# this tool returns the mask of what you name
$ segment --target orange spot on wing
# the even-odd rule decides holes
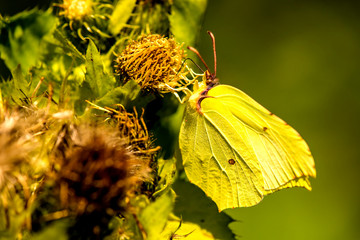
[[[234,165],[235,164],[235,160],[233,159],[229,159],[228,162],[230,165]]]

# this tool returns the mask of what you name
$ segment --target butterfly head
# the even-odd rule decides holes
[[[216,77],[215,73],[211,73],[211,72],[207,70],[204,75],[206,85],[211,87],[217,85],[219,83],[219,79]]]

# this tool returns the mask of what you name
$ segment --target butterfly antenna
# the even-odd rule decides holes
[[[204,72],[202,68],[195,62],[190,58],[186,58],[183,62],[178,71],[177,70],[177,75],[179,73],[184,66],[186,61],[188,61],[188,60],[192,62],[192,63],[196,65],[196,67],[198,67],[202,73],[203,72]]]
[[[205,66],[208,71],[210,72],[210,71],[206,63],[202,57],[201,56],[199,52],[194,48],[190,46],[186,47],[191,51],[195,53],[200,59]]]
[[[211,31],[206,32],[209,34],[212,40],[213,47],[214,63],[214,76],[218,76],[216,75],[217,71],[217,57],[216,52],[215,41],[215,37]]]

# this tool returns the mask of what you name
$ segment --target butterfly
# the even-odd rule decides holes
[[[316,177],[314,160],[307,144],[298,132],[281,119],[255,101],[245,93],[238,89],[229,85],[220,84],[216,76],[216,61],[215,38],[212,33],[208,32],[212,39],[214,55],[214,73],[212,73],[199,53],[195,48],[187,47],[199,57],[207,69],[201,82],[194,84],[193,92],[186,104],[179,135],[179,146],[182,156],[184,169],[189,180],[200,188],[217,204],[219,211],[229,208],[253,206],[260,202],[264,196],[281,189],[292,187],[303,187],[311,191],[309,177]]]

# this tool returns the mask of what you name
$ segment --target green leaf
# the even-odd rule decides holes
[[[13,81],[15,89],[23,91],[23,93],[27,96],[28,96],[29,88],[28,83],[25,79],[22,73],[21,67],[19,64],[13,72],[12,70],[13,80]]]
[[[158,174],[159,180],[156,185],[156,190],[154,194],[153,193],[153,197],[156,197],[162,194],[170,188],[174,181],[176,176],[176,160],[173,156],[173,158],[167,159],[163,159],[161,158],[157,160],[158,166]]]
[[[161,239],[167,240],[170,239],[176,239],[197,240],[214,240],[215,238],[210,232],[203,229],[198,225],[190,222],[182,222],[181,218],[176,220],[172,220],[168,222],[165,229],[161,235]]]
[[[233,235],[229,228],[228,229],[228,224],[232,222],[232,220],[229,216],[222,212],[219,212],[215,203],[202,192],[199,188],[192,184],[188,182],[181,180],[177,180],[173,185],[174,191],[176,192],[177,196],[174,212],[177,216],[181,217],[185,222],[189,222],[194,223],[198,225],[203,229],[209,232],[211,232],[215,239],[229,240],[233,240]]]
[[[27,218],[28,220],[31,215],[31,208],[25,208],[26,203],[24,199],[18,194],[7,192],[6,186],[2,192],[2,198],[5,198],[0,200],[0,239],[5,240],[9,240],[18,239],[19,234],[25,223]],[[4,199],[8,203],[4,204]],[[9,196],[11,195],[11,201]]]
[[[19,64],[11,73],[12,73],[13,79],[9,81],[2,82],[0,85],[1,90],[4,97],[19,105],[22,105],[24,100],[30,97],[31,87],[29,82],[27,81],[22,72],[22,68]]]
[[[109,91],[112,89],[115,83],[115,78],[104,71],[104,68],[100,54],[97,48],[92,40],[89,40],[88,48],[86,54],[86,68],[85,81],[89,83],[90,87],[94,94],[96,98],[102,97]]]
[[[131,16],[131,14],[136,4],[136,0],[119,0],[115,7],[115,8],[110,18],[109,23],[109,31],[114,35],[115,35],[119,34],[122,28],[124,27]]]
[[[103,107],[104,106],[111,106],[115,104],[122,104],[127,109],[132,109],[133,106],[136,106],[139,110],[143,107],[145,107],[147,103],[153,100],[154,96],[152,95],[142,95],[141,89],[140,86],[134,81],[132,80],[127,82],[124,86],[117,87],[108,92],[105,96],[96,101],[96,104]]]
[[[200,30],[203,17],[205,10],[206,10],[207,0],[174,0],[173,4],[171,7],[171,13],[169,17],[170,23],[170,30],[174,35],[178,42],[184,42],[188,45],[194,45],[197,35]]]
[[[147,236],[147,240],[157,240],[159,236],[163,230],[167,222],[168,217],[171,212],[173,208],[173,203],[175,199],[174,193],[172,191],[168,191],[168,192],[160,197],[154,202],[150,204],[141,212],[139,216],[139,220],[144,228],[146,232]]]
[[[51,34],[55,27],[56,21],[56,17],[52,15],[50,11],[44,12],[40,10],[34,9],[30,11],[24,11],[12,17],[5,23],[3,23],[3,28],[1,29],[0,42],[0,49],[1,55],[9,69],[13,69],[20,63],[24,72],[25,72],[32,66],[34,66],[41,56],[45,37],[50,34]]]
[[[96,104],[100,106],[110,106],[114,104],[120,103],[124,105],[124,106],[128,104],[127,103],[132,101],[136,98],[137,98],[141,91],[141,89],[135,81],[129,81],[123,86],[117,87],[108,92],[108,93],[97,101]]]
[[[56,29],[54,32],[53,37],[53,41],[57,43],[63,50],[64,52],[65,53],[82,60],[85,61],[85,57],[72,43],[69,39],[64,36],[64,35],[60,30]]]
[[[110,221],[109,225],[109,229],[113,229],[113,232],[109,235],[104,237],[103,240],[117,240],[128,239],[143,240],[143,238],[142,233],[138,227],[138,222],[136,218],[132,214],[129,213],[124,216],[120,218],[121,217],[115,217]]]
[[[36,234],[29,238],[29,240],[46,240],[50,239],[63,240],[68,240],[67,229],[69,225],[69,224],[67,220],[60,220],[62,221],[57,221],[44,229],[40,232]]]
[[[75,102],[74,106],[75,110],[75,113],[79,116],[83,114],[85,110],[88,105],[85,101],[86,100],[92,101],[95,99],[94,95],[95,95],[90,86],[89,83],[84,81],[80,87],[77,94],[79,97]]]

